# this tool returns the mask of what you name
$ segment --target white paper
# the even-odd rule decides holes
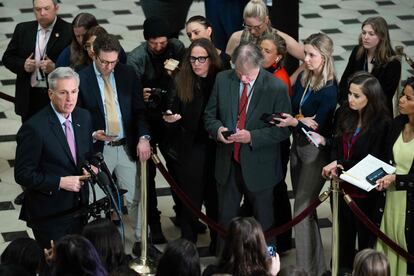
[[[382,167],[387,173],[387,174],[391,174],[395,172],[396,168],[369,154],[367,156],[350,169],[347,171],[343,171],[339,178],[362,189],[369,192],[370,191],[378,185],[373,185],[366,180],[367,176],[376,170]]]

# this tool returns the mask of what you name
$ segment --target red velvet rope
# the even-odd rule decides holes
[[[5,100],[13,103],[15,102],[15,98],[5,93],[0,91],[0,99],[4,99]]]
[[[350,196],[345,194],[344,198],[349,207],[359,220],[361,222],[373,233],[387,245],[391,248],[399,255],[405,258],[409,263],[414,263],[414,256],[412,255],[396,243],[382,232],[366,215],[358,206],[352,199]]]
[[[199,209],[195,207],[192,201],[178,185],[166,169],[164,165],[160,161],[157,155],[153,154],[152,159],[158,169],[164,177],[171,188],[177,195],[184,204],[200,219],[207,224],[221,236],[224,237],[227,233],[226,229],[200,211]],[[287,223],[277,228],[274,228],[265,232],[265,237],[268,238],[281,234],[288,230],[297,224],[301,221],[311,213],[324,201],[329,197],[329,193],[325,194],[323,199],[317,198],[305,209],[297,216],[293,219]]]

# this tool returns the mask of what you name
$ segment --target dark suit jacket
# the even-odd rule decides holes
[[[46,228],[70,218],[62,218],[40,222],[36,219],[59,213],[78,207],[88,201],[88,194],[87,185],[84,185],[79,193],[59,189],[60,178],[66,176],[81,175],[80,163],[93,154],[92,139],[92,125],[89,112],[76,107],[72,114],[72,118],[78,159],[76,165],[73,159],[63,130],[58,118],[50,105],[48,105],[22,125],[17,135],[17,144],[15,166],[15,181],[26,188],[24,201],[19,218],[26,221],[30,227],[39,228]]]
[[[15,111],[17,115],[25,116],[29,109],[29,98],[31,87],[31,73],[27,73],[24,69],[24,65],[25,61],[30,55],[35,53],[36,42],[38,23],[37,21],[30,21],[17,24],[12,37],[5,52],[4,53],[2,61],[5,67],[17,75],[16,81],[15,104]],[[51,34],[47,45],[46,52],[47,56],[55,63],[61,51],[72,41],[72,26],[58,17]]]
[[[291,107],[286,85],[280,80],[276,78],[271,74],[261,69],[254,85],[254,91],[247,110],[246,129],[250,131],[251,135],[251,144],[242,144],[240,151],[240,158],[243,177],[247,186],[250,191],[258,191],[270,188],[276,185],[282,178],[280,151],[279,143],[289,137],[289,128],[268,127],[260,118],[263,113],[291,113]],[[206,108],[204,116],[206,129],[213,138],[217,139],[217,131],[219,127],[224,126],[230,129],[235,129],[237,121],[239,99],[240,81],[234,70],[228,70],[220,73],[217,75],[213,91]],[[215,176],[219,184],[224,185],[228,180],[233,154],[233,144],[228,144],[218,143],[216,154]]]
[[[145,109],[141,85],[134,71],[131,67],[121,64],[117,64],[114,70],[117,94],[123,121],[122,121],[127,141],[128,152],[131,158],[136,159],[136,147],[140,136],[149,134],[145,113]],[[106,124],[104,108],[93,63],[79,73],[80,77],[80,92],[78,102],[79,106],[83,107],[91,112],[94,130],[106,130]],[[102,152],[104,144],[101,140],[94,143],[95,152]]]
[[[392,105],[392,99],[395,93],[399,83],[401,75],[401,63],[396,57],[394,59],[384,64],[375,64],[371,73],[371,74],[377,78],[380,83],[387,100],[387,105],[389,109],[391,114],[393,110]],[[338,103],[342,105],[343,102],[347,100],[348,90],[348,80],[351,75],[356,72],[364,69],[364,63],[367,55],[363,55],[362,59],[357,59],[357,52],[360,46],[355,46],[349,58],[347,66],[341,78],[339,86],[339,98]]]

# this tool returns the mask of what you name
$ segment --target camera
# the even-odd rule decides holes
[[[167,93],[169,91],[159,88],[152,88],[149,93],[151,94],[148,99],[148,101],[149,107],[154,108],[158,107],[161,104],[163,95]]]

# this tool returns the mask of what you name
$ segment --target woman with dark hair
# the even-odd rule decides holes
[[[402,96],[399,101],[399,109],[400,115],[393,120],[390,130],[388,133],[385,145],[386,153],[386,161],[390,160],[396,168],[395,174],[388,175],[377,181],[378,185],[377,189],[381,191],[385,190],[385,197],[381,197],[380,206],[377,211],[380,218],[382,214],[381,228],[385,234],[405,249],[411,254],[414,254],[413,224],[414,222],[414,153],[414,77],[410,77],[407,81],[404,88]],[[381,241],[377,240],[376,249],[385,253],[390,263],[391,275],[414,275],[414,263],[409,263]]]
[[[82,65],[85,66],[85,67],[91,63],[93,63],[92,62],[94,58],[93,43],[97,37],[103,34],[107,34],[107,31],[101,26],[95,26],[88,30],[84,36],[84,41],[83,46],[87,53],[88,58],[86,59],[84,64]]]
[[[213,219],[217,219],[217,197],[214,178],[215,142],[209,138],[202,119],[205,107],[210,96],[217,73],[221,70],[221,61],[214,46],[208,39],[201,38],[192,42],[183,59],[180,70],[175,78],[175,90],[172,102],[171,114],[162,116],[167,123],[168,130],[166,139],[169,143],[170,151],[176,152],[175,163],[178,181],[184,191],[192,200],[194,205],[200,209],[203,202],[205,203],[207,215]],[[180,221],[182,237],[195,243],[197,239],[197,219],[188,208],[183,208]],[[216,234],[214,231],[210,231],[212,242],[210,246],[214,247]]]
[[[206,38],[214,43],[212,39],[213,35],[213,30],[211,24],[204,16],[198,15],[189,18],[185,25],[187,35],[192,43],[196,39],[202,38]],[[231,57],[224,51],[219,50],[221,49],[216,48],[217,51],[222,61],[223,69],[230,69],[231,67],[230,63]]]
[[[39,267],[43,254],[43,253],[37,242],[33,239],[29,238],[18,238],[10,243],[3,252],[1,256],[1,264],[13,264],[21,267],[25,269],[31,275],[36,275],[39,271]]]
[[[79,235],[67,235],[58,241],[56,245],[52,247],[52,251],[51,256],[46,256],[47,261],[51,264],[51,276],[71,276],[75,275],[90,276],[106,276],[107,273],[101,262],[100,258],[91,242],[85,238]]]
[[[391,115],[393,112],[392,100],[398,86],[401,74],[401,62],[396,56],[391,44],[387,22],[383,18],[379,17],[371,17],[365,20],[362,24],[362,31],[358,38],[359,43],[354,48],[351,54],[346,68],[342,76],[339,86],[339,104],[347,104],[348,86],[348,79],[354,72],[362,70],[370,73],[378,79],[382,87],[383,92],[386,97],[386,103]]]
[[[73,36],[72,43],[62,51],[58,58],[56,63],[56,67],[70,67],[75,68],[79,65],[85,63],[87,58],[87,54],[83,46],[83,38],[86,32],[92,27],[99,25],[94,15],[87,13],[79,13],[73,20],[72,24]]]
[[[93,244],[97,252],[100,257],[101,261],[105,268],[109,273],[118,267],[123,266],[128,266],[128,263],[131,259],[131,257],[125,254],[124,246],[118,229],[113,222],[108,219],[97,219],[90,222],[84,227],[82,234],[85,237]]]
[[[360,70],[351,76],[348,85],[348,104],[340,107],[337,112],[336,129],[332,144],[331,158],[332,162],[322,169],[322,176],[328,179],[337,176],[337,167],[347,170],[355,165],[369,154],[382,160],[385,138],[389,125],[390,119],[380,83],[373,75]],[[356,250],[355,243],[358,237],[358,251],[370,247],[374,237],[366,227],[354,215],[344,200],[339,200],[339,209],[340,232],[339,239],[339,268],[341,273],[351,272]],[[379,193],[375,191],[367,192],[346,182],[340,182],[340,188],[350,195],[368,217],[373,217]],[[311,135],[324,146],[331,141],[312,132]]]
[[[225,244],[224,249],[220,257],[217,265],[211,265],[207,267],[203,273],[203,276],[209,276],[218,273],[222,274],[223,273],[240,276],[259,275],[277,275],[280,269],[280,262],[278,254],[275,256],[269,256],[265,239],[261,226],[253,217],[235,217],[230,223],[227,235],[225,239]]]
[[[284,62],[287,52],[286,41],[276,33],[272,34],[267,34],[261,37],[259,43],[264,59],[262,66],[269,72],[273,74],[277,78],[283,81],[288,88],[289,95],[291,96],[292,92],[292,87],[289,76],[284,67]],[[274,210],[274,226],[277,227],[289,222],[292,218],[291,207],[288,195],[286,182],[285,181],[290,152],[290,139],[288,138],[280,143],[280,148],[283,174],[282,179],[274,188],[274,200],[273,204]],[[292,248],[292,230],[290,229],[277,237],[278,252],[284,252]]]
[[[312,130],[316,131],[322,135],[330,136],[333,131],[332,118],[336,107],[337,97],[337,84],[335,76],[332,53],[333,53],[333,43],[330,37],[322,33],[315,33],[304,40],[305,68],[294,84],[291,100],[293,114],[282,113],[280,118],[275,118],[278,127],[291,127],[293,139],[290,155],[290,169],[293,191],[295,199],[294,204],[294,214],[297,215],[310,205],[313,200],[318,197],[325,181],[320,174],[321,169],[328,161],[329,153],[327,149],[315,146],[309,142],[305,133]],[[317,219],[316,211],[294,227],[296,250],[296,263],[299,267],[303,268],[312,275],[320,275],[326,272],[327,268],[325,262],[324,252]]]
[[[179,239],[168,243],[168,244],[162,256],[159,261],[157,268],[156,276],[168,276],[172,275],[179,276],[200,276],[200,261],[198,252],[195,244],[187,240],[183,239]]]

